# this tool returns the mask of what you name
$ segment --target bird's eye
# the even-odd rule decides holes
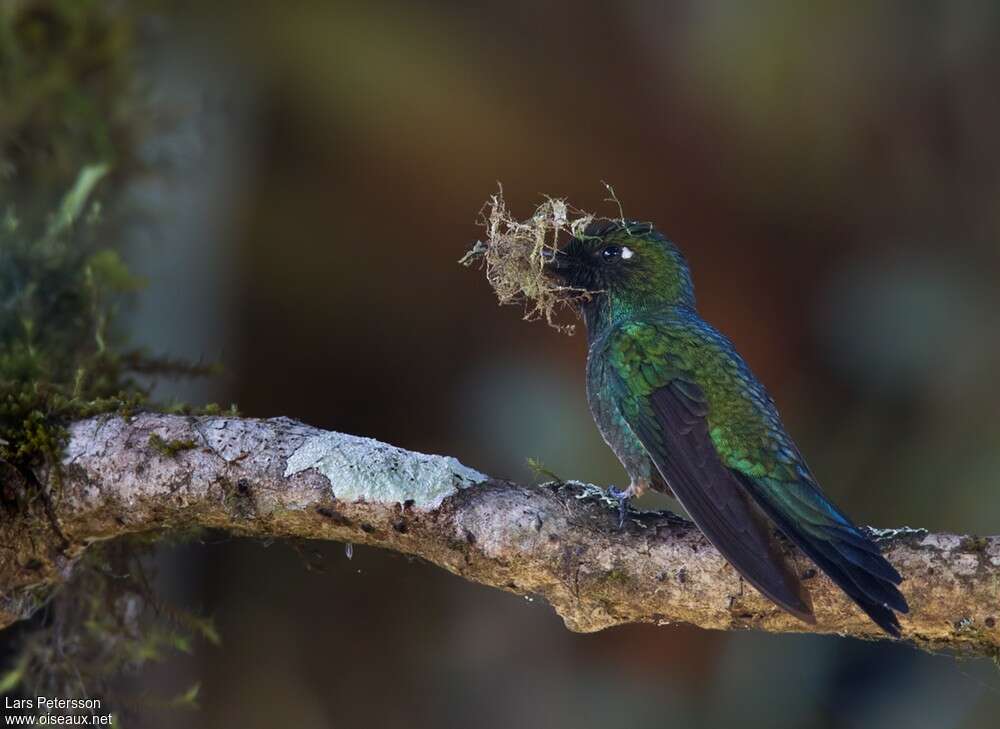
[[[612,261],[618,259],[622,259],[626,260],[630,259],[635,255],[631,248],[619,246],[607,246],[601,252],[605,261]]]

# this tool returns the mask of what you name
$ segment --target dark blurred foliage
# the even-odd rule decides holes
[[[89,162],[113,163],[121,176],[131,167],[130,153],[143,125],[131,93],[135,78],[128,59],[134,46],[135,14],[105,0],[51,0],[45,3],[10,0],[0,5],[0,98],[4,102],[0,114],[0,186],[6,203],[16,203],[23,214],[49,210],[54,199],[68,189],[83,165]]]
[[[248,415],[285,415],[421,450],[448,453],[496,475],[530,480],[529,456],[561,475],[603,483],[621,482],[621,470],[596,434],[582,396],[585,341],[521,322],[515,309],[498,309],[483,279],[454,262],[479,234],[475,215],[499,179],[514,210],[528,213],[543,193],[565,196],[578,207],[609,211],[602,179],[613,184],[628,216],[653,220],[687,251],[704,315],[732,337],[771,392],[826,490],[861,522],[996,534],[1000,524],[997,318],[1000,241],[1000,11],[995,3],[503,3],[484,8],[456,2],[343,4],[314,2],[166,3],[139,24],[135,63],[154,122],[127,142],[139,170],[124,183],[123,197],[147,215],[125,230],[133,266],[151,280],[132,322],[135,338],[158,351],[224,361],[228,374],[200,390],[161,384],[164,394],[237,402]],[[140,681],[177,688],[202,679],[201,710],[184,721],[191,726],[533,726],[991,727],[1000,708],[1000,680],[991,664],[928,656],[904,647],[809,636],[732,635],[638,625],[591,636],[570,635],[546,606],[481,588],[397,556],[359,548],[350,562],[336,545],[270,545],[227,541],[163,552],[163,589],[216,617],[223,645]],[[7,187],[34,195],[6,145]]]
[[[0,217],[0,532],[3,563],[19,565],[44,584],[47,569],[64,569],[37,559],[48,544],[66,543],[51,508],[61,497],[59,466],[70,420],[110,412],[130,412],[149,405],[150,378],[207,375],[207,367],[130,348],[120,313],[144,283],[122,261],[124,207],[102,205],[130,188],[138,167],[129,164],[141,124],[136,105],[134,57],[128,40],[139,27],[137,17],[103,2],[11,3],[0,8],[0,88],[3,92],[0,119],[0,164],[6,179]],[[140,538],[92,547],[54,597],[39,583],[12,598],[44,605],[33,619],[6,632],[0,651],[0,693],[31,697],[42,695],[73,699],[114,697],[115,711],[129,704],[191,706],[198,685],[170,700],[157,699],[155,692],[121,693],[114,681],[120,675],[178,652],[189,652],[199,638],[214,639],[211,621],[161,599],[151,585],[148,545]],[[179,444],[159,441],[158,447],[169,452]]]

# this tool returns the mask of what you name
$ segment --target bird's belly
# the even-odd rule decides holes
[[[611,396],[604,380],[603,368],[591,366],[588,370],[587,395],[592,416],[604,440],[622,464],[632,481],[661,481],[645,449],[622,416],[618,407]]]

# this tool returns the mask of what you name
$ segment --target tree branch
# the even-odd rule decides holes
[[[146,413],[132,418],[97,418],[73,423],[52,508],[14,517],[0,510],[0,628],[29,615],[68,575],[88,544],[134,532],[212,528],[250,537],[293,537],[354,542],[417,556],[467,579],[519,594],[540,596],[550,603],[572,631],[590,632],[625,623],[690,623],[704,628],[833,633],[864,638],[885,637],[800,553],[794,558],[812,593],[818,622],[809,627],[781,611],[744,582],[691,523],[668,513],[633,514],[622,531],[596,488],[577,483],[525,486],[488,478],[450,458],[412,453],[368,439],[322,431],[288,419],[259,420],[228,417],[185,417]],[[912,608],[901,620],[905,637],[926,648],[995,656],[1000,652],[1000,537],[979,538],[903,529],[875,532],[887,556],[906,578],[902,588]],[[56,473],[39,473],[41,482],[53,484]]]

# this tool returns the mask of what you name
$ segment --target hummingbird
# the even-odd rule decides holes
[[[621,528],[629,499],[651,489],[674,496],[709,540],[749,583],[787,612],[808,623],[816,623],[811,597],[775,539],[775,528],[796,545],[886,633],[899,638],[901,627],[895,612],[908,613],[908,604],[898,589],[902,576],[881,554],[877,545],[826,497],[779,417],[775,402],[728,339],[698,315],[689,266],[679,249],[650,223],[620,219],[593,221],[579,235],[545,257],[546,276],[583,293],[577,305],[588,332],[587,399],[598,430],[630,476],[627,490],[608,489],[619,502]]]

